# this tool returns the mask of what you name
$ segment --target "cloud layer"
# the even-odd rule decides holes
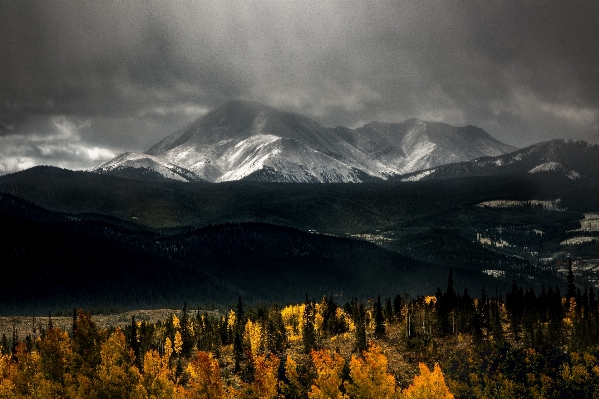
[[[0,136],[0,174],[9,173],[29,168],[38,165],[49,165],[72,169],[84,169],[92,167],[105,160],[113,158],[116,154],[110,149],[91,145],[82,141],[78,130],[89,127],[89,122],[77,125],[63,117],[53,117],[50,122],[54,127],[51,133],[42,135],[34,133],[6,135]]]
[[[81,131],[78,141],[88,146],[140,151],[228,99],[246,99],[305,114],[327,125],[355,126],[374,120],[397,122],[413,117],[458,125],[477,124],[508,144],[524,146],[544,139],[585,137],[599,132],[599,4],[595,2],[417,2],[377,1],[188,0],[173,2],[152,1],[106,2],[0,2],[0,134],[3,140],[54,137],[53,117],[89,120],[92,126]]]

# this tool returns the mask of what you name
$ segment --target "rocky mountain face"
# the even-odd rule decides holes
[[[144,154],[124,154],[91,170],[96,172],[155,179],[160,175],[168,179],[219,182],[240,180],[283,182],[361,182],[386,179],[390,177],[453,162],[466,161],[485,156],[492,156],[514,151],[515,148],[500,142],[481,129],[472,126],[458,127],[412,119],[396,124],[373,122],[357,129],[325,127],[304,116],[275,109],[258,103],[238,101],[231,101],[205,115],[190,125],[160,141]]]
[[[586,141],[551,140],[539,143],[511,153],[492,157],[485,157],[466,162],[448,164],[409,174],[400,178],[403,181],[414,181],[430,179],[440,179],[479,176],[514,176],[541,175],[553,177],[566,178],[573,181],[582,180],[592,182],[599,178],[599,145],[594,145]]]

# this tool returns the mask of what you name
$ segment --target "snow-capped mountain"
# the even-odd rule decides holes
[[[599,146],[590,144],[586,141],[551,140],[539,143],[511,153],[492,157],[485,157],[466,162],[448,164],[409,174],[401,177],[401,181],[414,181],[428,179],[451,178],[474,176],[502,176],[513,175],[517,176],[549,174],[553,176],[559,176],[574,180],[588,179],[592,180],[599,176]]]
[[[500,155],[516,149],[498,141],[482,130],[473,126],[457,127],[413,119],[397,124],[374,122],[357,129],[327,128],[304,116],[278,110],[255,102],[231,101],[205,115],[183,129],[165,138],[147,151],[148,159],[153,162],[151,169],[159,173],[165,169],[173,173],[173,166],[177,166],[187,173],[174,173],[188,180],[201,179],[213,182],[241,180],[288,182],[360,182],[382,179],[451,162],[465,161],[484,156]],[[126,157],[120,156],[92,170],[110,174],[121,167],[134,168],[138,165]]]
[[[175,180],[186,182],[203,180],[192,172],[162,159],[146,154],[126,152],[109,161],[104,162],[92,169],[93,173],[108,174],[140,180],[153,181]]]

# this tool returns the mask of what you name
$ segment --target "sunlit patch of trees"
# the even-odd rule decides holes
[[[319,302],[306,298],[306,302],[281,308],[274,306],[245,307],[240,298],[235,309],[223,314],[184,310],[166,320],[155,323],[132,321],[126,328],[99,328],[88,313],[74,313],[72,329],[68,332],[52,326],[51,319],[39,335],[21,341],[15,336],[2,339],[0,362],[0,398],[304,398],[308,399],[401,398],[493,398],[497,397],[554,398],[596,397],[599,393],[599,306],[593,289],[583,290],[575,286],[571,270],[565,295],[551,288],[538,293],[514,284],[504,298],[496,293],[491,296],[483,289],[476,299],[467,292],[455,293],[451,271],[445,291],[439,289],[434,296],[381,298],[365,303],[353,300],[342,306],[327,296]]]

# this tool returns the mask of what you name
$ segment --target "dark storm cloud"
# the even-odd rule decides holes
[[[140,151],[228,99],[250,99],[308,115],[327,125],[354,126],[374,120],[395,122],[414,117],[460,125],[476,124],[509,144],[524,145],[552,137],[578,138],[596,134],[599,129],[599,2],[457,2],[367,1],[213,1],[144,2],[140,1],[118,2],[0,2],[0,141],[11,137],[55,137],[55,117],[64,117],[76,124],[86,120],[87,128],[75,130],[80,142],[91,147]]]

